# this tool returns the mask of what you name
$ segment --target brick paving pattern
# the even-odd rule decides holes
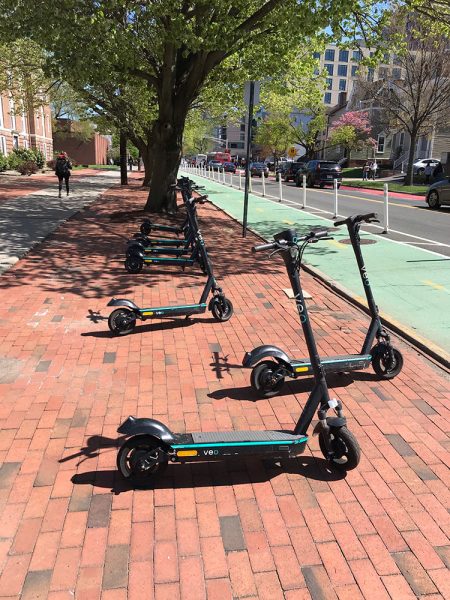
[[[158,418],[177,431],[292,428],[311,389],[311,379],[296,380],[285,386],[280,395],[269,400],[257,400],[249,387],[249,372],[240,368],[244,352],[262,343],[275,343],[296,357],[307,354],[293,304],[281,290],[290,287],[280,259],[251,255],[252,235],[242,242],[239,226],[211,205],[199,208],[202,227],[221,284],[235,306],[235,316],[227,323],[216,323],[209,313],[190,320],[148,321],[137,326],[135,335],[111,339],[106,321],[108,300],[114,295],[134,299],[140,306],[198,301],[204,279],[196,269],[156,271],[146,268],[137,277],[127,274],[122,266],[124,240],[137,229],[146,193],[135,184],[125,190],[115,188],[66,223],[0,278],[0,597],[11,599],[144,599],[222,600],[238,598],[280,600],[450,598],[448,423],[449,377],[409,347],[399,342],[406,361],[403,372],[393,381],[378,382],[370,371],[328,378],[333,395],[343,401],[350,428],[363,448],[360,466],[345,477],[327,470],[314,437],[303,456],[280,469],[277,465],[252,459],[224,463],[170,466],[153,490],[132,491],[117,475],[115,464],[118,440],[117,427],[128,414]],[[350,353],[361,346],[368,319],[306,274],[303,284],[312,297],[308,303],[321,354]]]

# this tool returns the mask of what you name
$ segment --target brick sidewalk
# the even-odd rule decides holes
[[[294,307],[281,290],[289,285],[280,260],[251,255],[252,235],[242,242],[239,227],[213,206],[200,207],[200,219],[218,278],[237,309],[231,321],[216,323],[208,313],[190,321],[147,321],[131,337],[111,338],[107,327],[108,301],[112,295],[134,299],[139,305],[186,303],[198,300],[204,279],[189,272],[144,270],[138,277],[127,274],[122,265],[124,241],[139,223],[146,192],[135,186],[111,189],[100,201],[79,213],[0,278],[0,461],[0,596],[25,600],[41,598],[188,600],[246,598],[301,600],[314,599],[449,598],[449,458],[447,438],[449,377],[402,343],[406,366],[399,377],[390,382],[378,382],[369,371],[330,379],[333,394],[343,401],[351,430],[355,433],[364,453],[359,467],[344,478],[327,471],[314,437],[303,456],[284,471],[256,460],[189,466],[170,466],[154,490],[132,491],[120,480],[115,470],[117,426],[129,414],[159,418],[176,431],[259,428],[292,428],[311,388],[311,379],[293,381],[277,398],[256,401],[249,387],[249,372],[240,368],[243,352],[261,343],[277,343],[296,356],[306,354]],[[304,276],[305,289],[313,296],[308,305],[322,354],[352,352],[361,345],[368,319],[309,276]]]

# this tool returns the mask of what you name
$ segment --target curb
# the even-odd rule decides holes
[[[417,350],[430,359],[439,367],[444,369],[450,374],[450,355],[441,348],[430,341],[418,335],[414,332],[388,315],[380,312],[380,317],[383,325],[390,331],[396,334],[399,338],[413,346]],[[302,268],[317,279],[324,285],[359,309],[366,314],[369,314],[367,306],[348,290],[323,273],[319,270],[315,268],[303,263]],[[216,209],[220,210],[228,216],[234,221],[242,226],[241,222],[227,211],[217,205],[212,201]],[[270,241],[250,227],[246,229],[264,241]]]

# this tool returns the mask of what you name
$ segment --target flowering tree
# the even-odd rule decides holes
[[[344,113],[331,127],[328,139],[331,145],[339,145],[345,148],[347,157],[349,160],[351,151],[361,149],[365,147],[376,147],[376,141],[370,136],[372,128],[369,123],[368,114],[364,112],[355,112]]]

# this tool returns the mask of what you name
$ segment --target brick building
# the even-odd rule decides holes
[[[51,112],[50,107],[46,105],[23,112],[18,110],[16,105],[12,96],[7,93],[0,93],[0,154],[8,155],[14,148],[30,148],[42,151],[47,160],[51,159],[53,155],[53,145]]]
[[[69,119],[61,118],[57,120],[56,129],[53,135],[53,143],[56,151],[65,151],[73,161],[81,165],[95,165],[99,164],[104,165],[109,161],[107,155],[110,144],[110,140],[108,136],[102,135],[93,130],[88,136],[80,130],[80,123]]]

